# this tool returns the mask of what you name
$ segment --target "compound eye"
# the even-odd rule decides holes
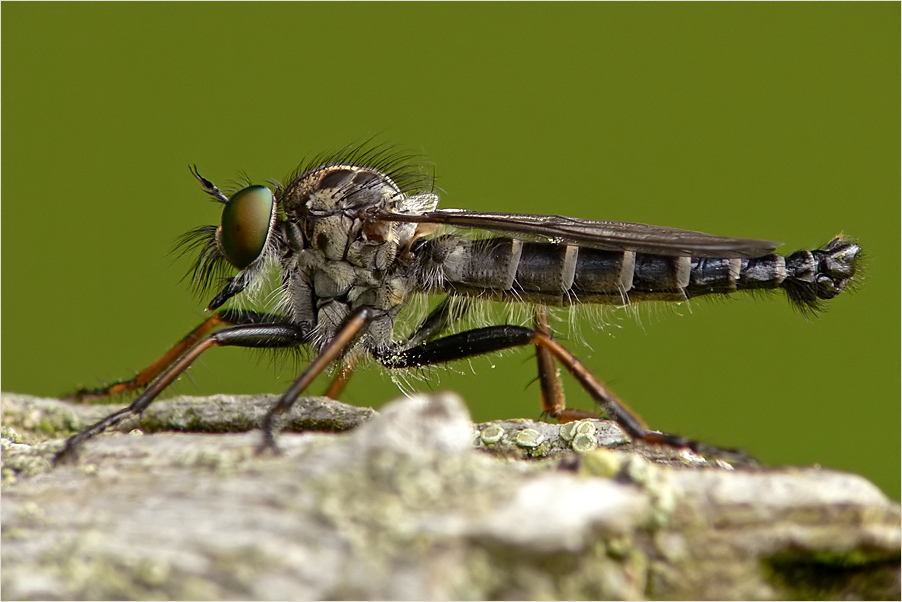
[[[220,239],[222,248],[229,262],[239,269],[244,269],[256,260],[262,252],[268,237],[272,222],[274,207],[274,199],[272,191],[267,186],[257,185],[242,189],[231,197],[223,210]]]

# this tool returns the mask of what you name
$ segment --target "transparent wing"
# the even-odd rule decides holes
[[[533,239],[537,237],[611,251],[631,251],[663,255],[718,258],[757,257],[771,253],[783,243],[772,241],[724,237],[693,231],[634,223],[592,220],[553,215],[480,212],[455,209],[441,209],[417,214],[380,214],[377,218],[392,221],[438,224],[460,228],[497,231],[514,238]]]

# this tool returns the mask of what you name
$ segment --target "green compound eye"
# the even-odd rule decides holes
[[[257,185],[245,188],[233,195],[223,210],[221,228],[221,244],[227,259],[237,268],[244,269],[259,257],[267,240],[272,221],[272,215],[274,207],[274,196],[267,186]]]

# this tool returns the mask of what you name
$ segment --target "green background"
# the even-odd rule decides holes
[[[825,315],[809,323],[781,298],[737,298],[641,312],[639,321],[621,312],[604,331],[583,326],[584,343],[570,341],[580,357],[654,427],[747,451],[772,464],[820,464],[865,474],[896,499],[900,493],[900,369],[899,4],[151,4],[2,4],[2,389],[50,396],[134,374],[201,320],[203,304],[179,281],[188,265],[167,255],[176,237],[196,225],[219,221],[217,206],[207,201],[186,167],[191,162],[220,186],[246,172],[253,181],[284,177],[305,157],[372,137],[424,154],[434,162],[444,207],[559,214],[647,223],[787,242],[784,251],[819,246],[841,231],[858,238],[868,257],[868,273],[857,293],[838,297]],[[435,386],[460,391],[477,419],[538,416],[531,353],[525,350],[446,373]],[[210,352],[175,388],[186,394],[278,392],[294,377],[254,353],[224,348]],[[353,379],[344,400],[372,406],[398,396],[392,382],[375,369]],[[570,405],[591,408],[590,400],[569,381]]]

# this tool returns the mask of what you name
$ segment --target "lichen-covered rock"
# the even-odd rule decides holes
[[[566,426],[519,421],[474,425],[457,396],[440,394],[395,402],[378,414],[320,399],[300,400],[288,427],[350,433],[281,433],[279,457],[254,455],[259,432],[231,433],[230,424],[255,424],[272,399],[225,398],[161,400],[122,430],[200,430],[206,433],[107,434],[88,441],[76,466],[51,467],[50,460],[66,435],[109,412],[109,406],[73,406],[62,402],[7,395],[3,397],[2,595],[7,599],[157,598],[162,599],[473,599],[812,598],[899,598],[900,508],[861,477],[811,468],[737,469],[690,454],[637,449],[607,420]]]

